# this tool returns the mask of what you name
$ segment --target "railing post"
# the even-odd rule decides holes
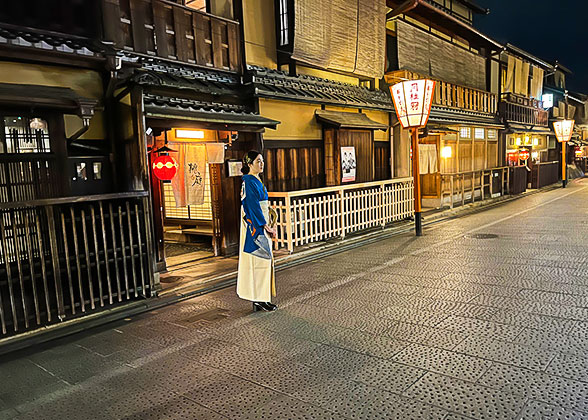
[[[341,235],[341,239],[345,238],[346,231],[345,222],[345,217],[344,190],[340,188],[339,193],[339,198],[340,206],[339,204],[340,214],[340,221]]]
[[[450,185],[451,191],[450,196],[451,194],[450,204],[450,208],[453,209],[454,207],[454,176],[453,173],[450,177]]]
[[[491,169],[490,173],[490,177],[489,188],[490,198],[494,197],[493,196],[493,172]]]
[[[289,253],[293,253],[293,234],[292,217],[291,200],[289,195],[285,197],[285,209],[286,213],[285,217],[286,225],[287,247]]]
[[[386,213],[385,192],[385,187],[383,183],[380,188],[380,211],[381,225],[382,229],[384,229],[386,224],[385,222],[386,216],[385,211]]]
[[[481,199],[483,202],[485,197],[484,194],[485,185],[484,183],[485,173],[482,169],[481,176]]]
[[[52,261],[53,273],[57,306],[58,319],[62,320],[65,319],[64,299],[61,281],[61,274],[59,253],[56,236],[56,232],[53,206],[47,206],[45,207],[48,224],[48,229]],[[86,264],[90,264],[88,260]],[[91,282],[91,278],[87,280]]]

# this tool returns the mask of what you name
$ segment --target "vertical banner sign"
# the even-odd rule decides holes
[[[341,147],[341,154],[342,176],[342,182],[351,182],[355,181],[356,177],[356,165],[355,147],[351,146],[352,147]]]
[[[204,197],[206,177],[206,149],[204,145],[176,144],[175,148],[179,149],[178,157],[179,169],[177,176],[172,179],[172,186],[177,207],[184,207],[188,205],[200,205],[204,203]]]
[[[206,150],[204,145],[186,145],[186,152],[185,170],[186,174],[185,178],[186,188],[186,205],[198,205],[203,204],[204,200],[206,169]]]

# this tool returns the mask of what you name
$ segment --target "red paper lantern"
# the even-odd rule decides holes
[[[176,160],[172,157],[168,155],[163,155],[156,158],[153,162],[153,172],[155,176],[159,179],[163,181],[169,181],[174,178],[178,170],[178,164]]]
[[[525,161],[529,159],[530,155],[530,153],[528,150],[524,149],[519,151],[519,157],[520,159]]]

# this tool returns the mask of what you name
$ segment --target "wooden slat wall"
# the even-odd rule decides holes
[[[375,173],[375,180],[377,181],[391,179],[390,153],[390,146],[389,142],[381,142],[379,141],[374,143]]]
[[[355,147],[356,160],[357,164],[356,175],[356,182],[369,182],[374,180],[375,173],[374,156],[374,148],[373,131],[357,130],[338,130],[337,135],[339,147],[336,151],[340,155],[340,147],[351,146]],[[340,171],[340,163],[339,165],[339,173]]]
[[[321,147],[289,147],[285,144],[285,148],[276,148],[266,149],[264,153],[265,163],[266,161],[265,174],[266,184],[269,191],[279,192],[300,190],[314,188],[318,188],[324,186],[325,180],[325,173],[323,163],[323,152]]]
[[[113,41],[116,48],[126,48],[143,54],[150,53],[161,57],[174,59],[184,62],[233,71],[241,71],[241,51],[239,23],[201,13],[183,6],[157,0],[102,0],[104,8],[104,23],[105,39]]]
[[[149,201],[146,196],[115,198],[91,201],[84,203],[35,204],[4,206],[0,211],[0,338],[35,329],[99,310],[104,310],[118,303],[152,296],[153,292],[150,237],[147,233],[149,229]]]

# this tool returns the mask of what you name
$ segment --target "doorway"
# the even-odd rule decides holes
[[[223,131],[204,128],[182,128],[173,126],[155,130],[150,140],[151,147],[150,160],[153,168],[153,161],[158,155],[156,151],[167,145],[170,154],[178,164],[177,173],[169,183],[152,176],[152,193],[157,262],[158,271],[162,273],[161,282],[164,289],[177,286],[181,283],[198,281],[205,282],[212,276],[236,269],[239,237],[241,176],[240,163],[244,153],[256,147],[258,134],[254,132]]]

